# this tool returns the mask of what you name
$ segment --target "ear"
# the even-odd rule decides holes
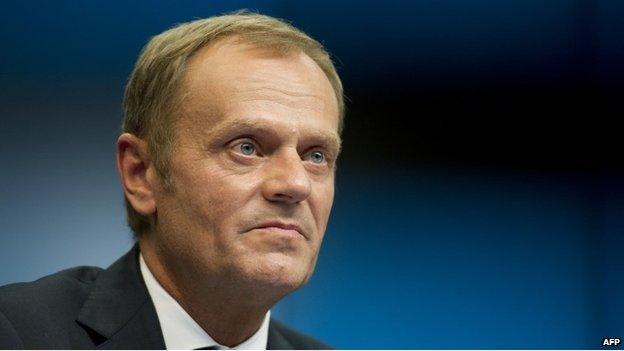
[[[154,196],[154,171],[146,142],[132,134],[128,133],[123,133],[118,139],[116,149],[116,160],[121,182],[126,198],[135,210],[139,213],[148,217],[155,213],[156,209],[156,204]]]

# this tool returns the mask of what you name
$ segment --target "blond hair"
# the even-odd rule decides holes
[[[127,84],[125,91],[123,106],[124,113],[122,130],[144,139],[147,143],[151,159],[166,188],[171,188],[169,169],[169,164],[173,140],[172,117],[180,102],[180,87],[186,64],[191,56],[201,48],[222,38],[235,36],[257,47],[269,49],[282,55],[295,51],[303,52],[312,59],[322,69],[332,86],[338,102],[339,114],[339,122],[338,133],[342,132],[344,116],[343,87],[330,56],[320,43],[286,22],[272,17],[244,11],[202,19],[180,24],[152,38],[142,50]],[[136,237],[150,229],[150,219],[136,212],[126,198],[127,222]]]

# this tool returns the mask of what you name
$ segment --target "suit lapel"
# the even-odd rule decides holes
[[[164,349],[165,345],[155,308],[148,293],[139,270],[138,258],[139,252],[136,244],[132,250],[123,256],[106,270],[96,279],[94,286],[79,314],[77,320],[92,336],[96,349]]]
[[[77,322],[86,329],[91,336],[97,349],[166,349],[165,344],[155,308],[147,291],[139,269],[138,257],[139,251],[136,244],[132,249],[99,275],[90,294],[78,315]],[[279,322],[271,320],[269,326],[267,345],[267,349],[274,350],[284,350],[295,349],[291,343],[280,330]]]
[[[293,346],[279,329],[279,323],[271,319],[269,326],[267,345],[267,350],[291,350],[295,348]]]

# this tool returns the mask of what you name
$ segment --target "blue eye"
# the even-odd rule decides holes
[[[313,163],[315,163],[319,164],[324,162],[325,160],[325,156],[322,152],[318,151],[315,151],[310,154],[310,157]]]
[[[241,153],[248,156],[253,154],[255,151],[255,147],[252,143],[246,142],[244,142],[239,145],[239,146]]]

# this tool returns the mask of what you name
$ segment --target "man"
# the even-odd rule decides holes
[[[270,308],[286,295],[307,283],[313,271],[333,201],[336,158],[339,153],[343,113],[342,86],[331,60],[320,44],[291,26],[268,16],[241,13],[188,22],[154,37],[142,51],[125,90],[123,132],[117,141],[117,164],[126,200],[129,224],[136,235],[137,246],[106,270],[79,266],[30,283],[9,285],[0,290],[0,348],[194,349],[198,348],[285,349],[326,348],[326,345],[291,330],[270,318]]]

